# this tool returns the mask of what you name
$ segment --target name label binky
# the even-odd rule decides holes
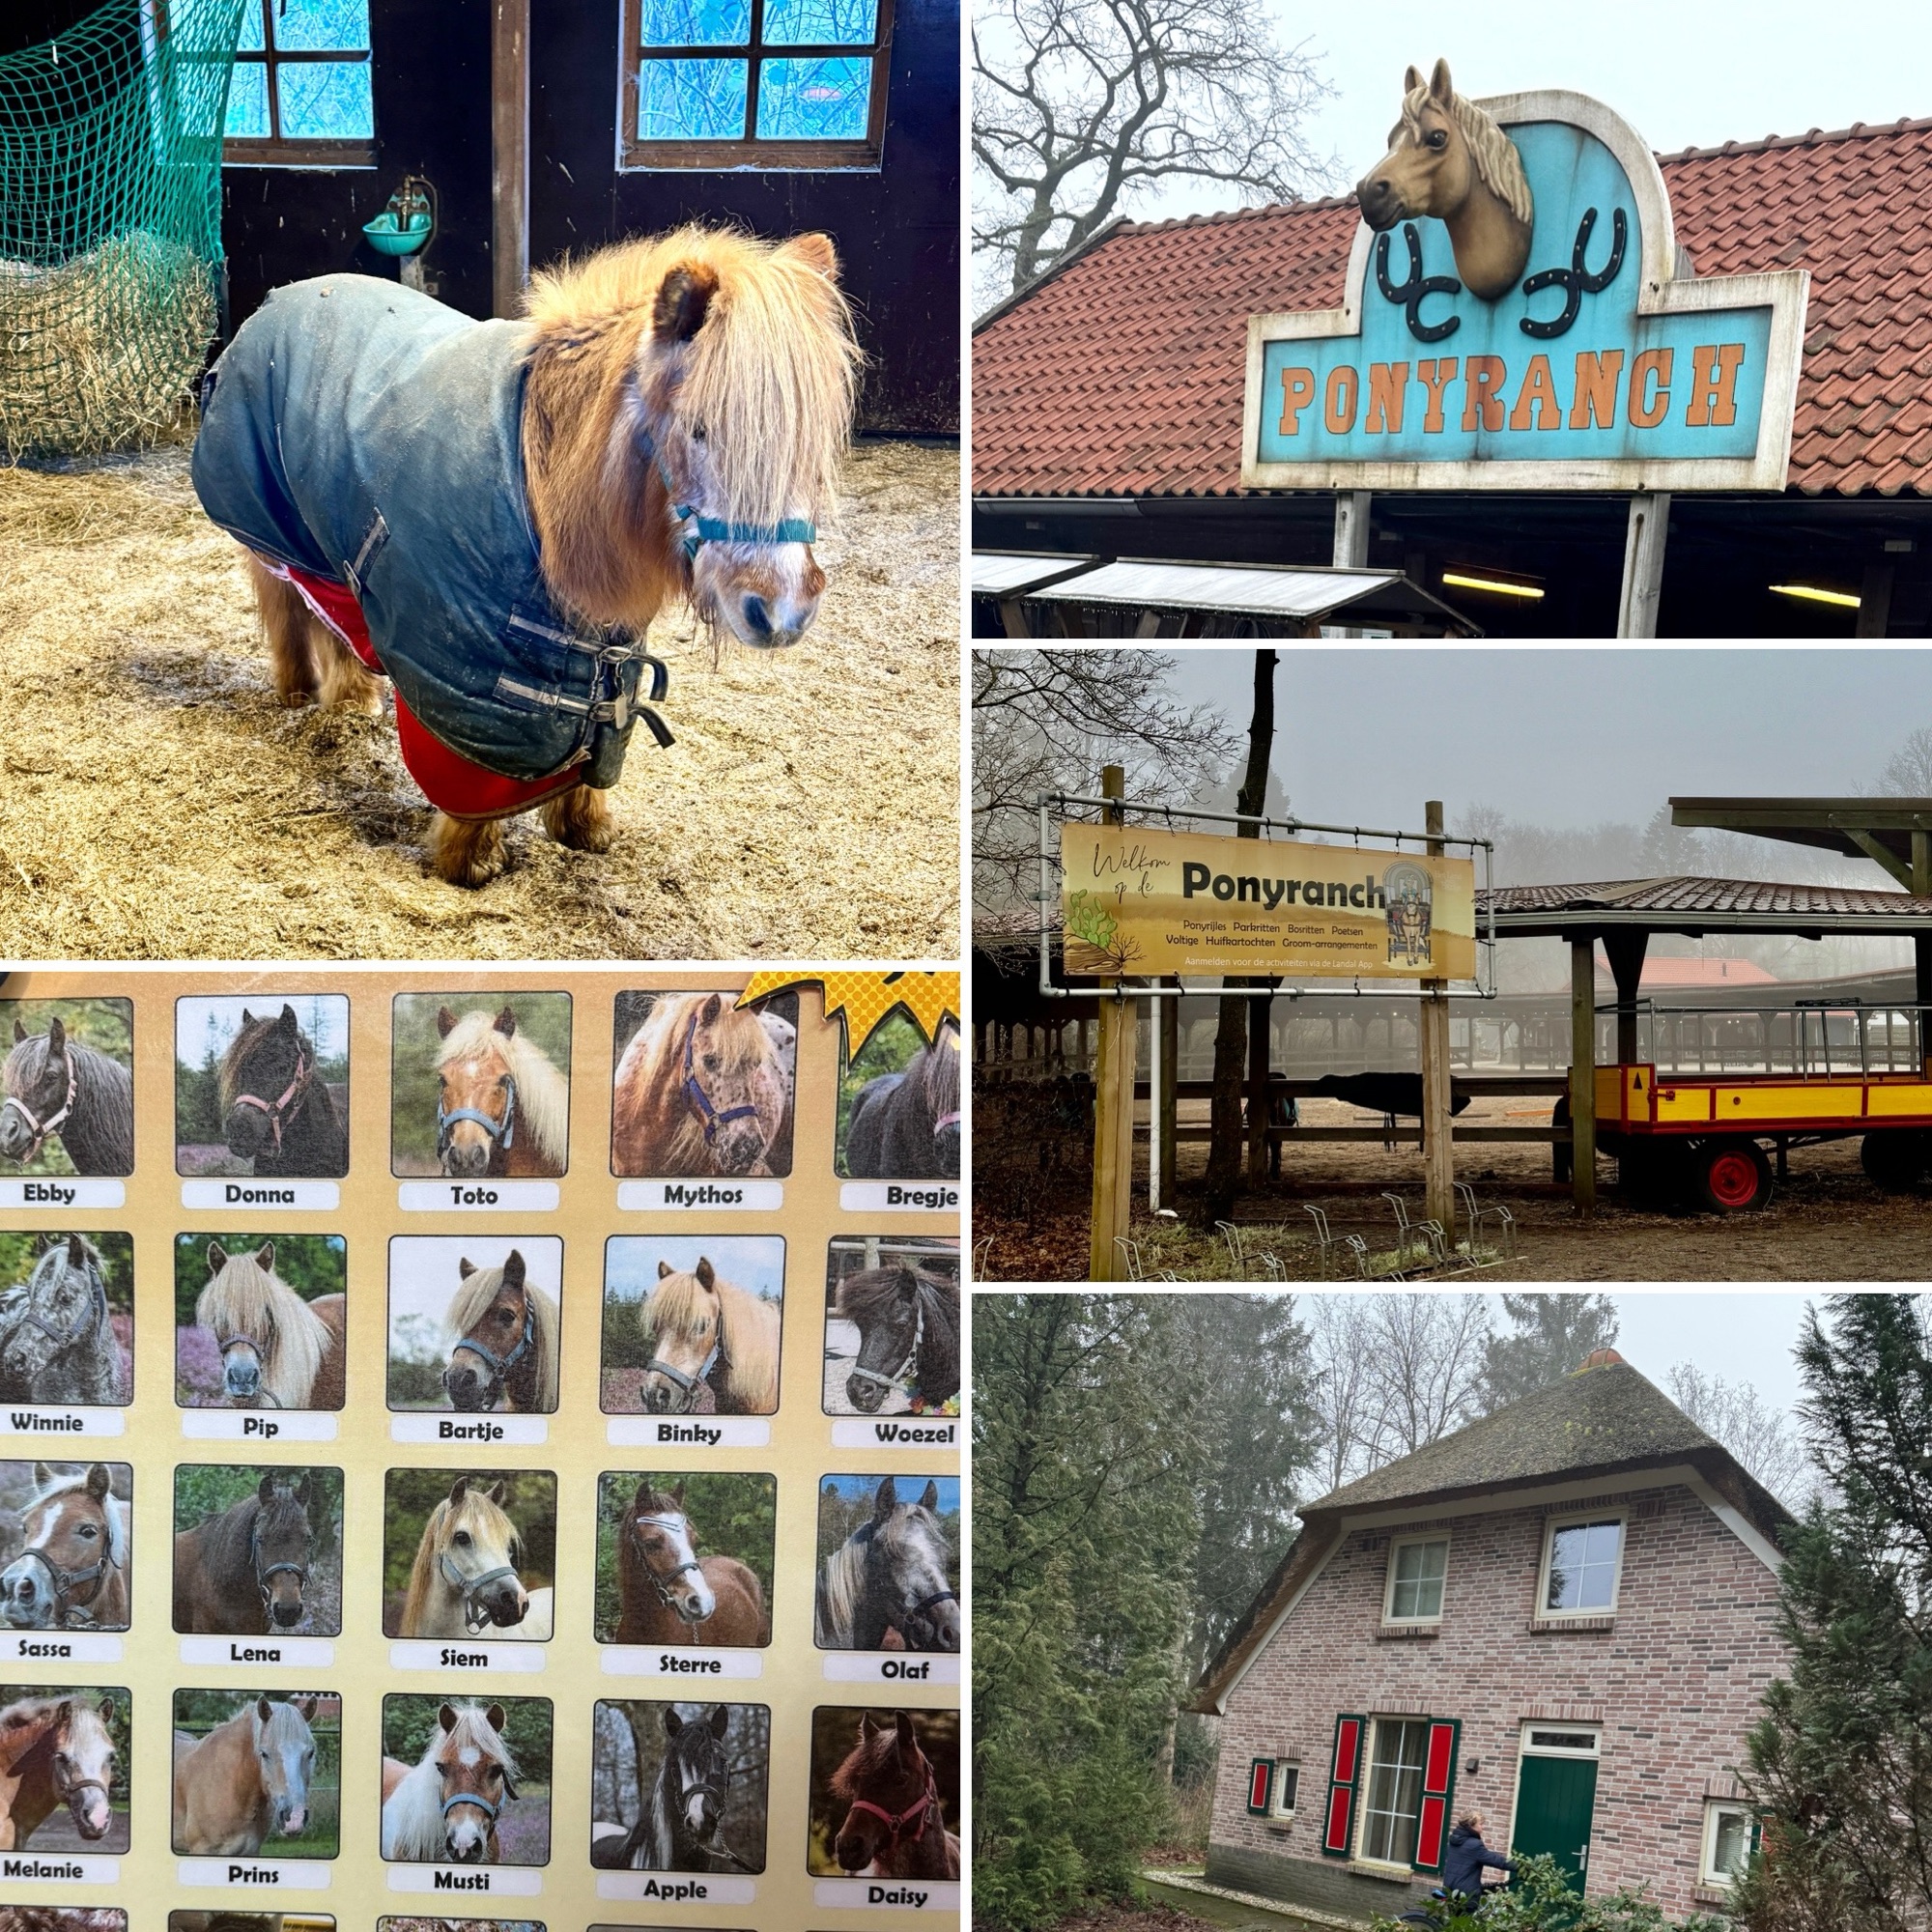
[[[331,1864],[322,1860],[269,1860],[237,1858],[232,1860],[214,1859],[179,1859],[177,1865],[178,1883],[185,1888],[206,1888],[272,1889],[280,1891],[327,1889],[331,1881]]]
[[[123,1179],[64,1177],[57,1179],[0,1179],[0,1208],[119,1208],[125,1205],[126,1189]]]
[[[767,1418],[703,1415],[672,1417],[628,1415],[610,1417],[607,1429],[608,1442],[612,1447],[638,1448],[652,1447],[709,1448],[762,1447],[770,1442],[770,1422]]]
[[[865,1180],[841,1182],[839,1206],[842,1211],[867,1213],[887,1212],[959,1212],[961,1202],[960,1183],[953,1179],[917,1182]]]
[[[733,1179],[714,1180],[631,1180],[618,1183],[617,1206],[622,1211],[779,1211],[783,1206],[783,1183],[776,1179]]]
[[[182,1201],[184,1208],[240,1208],[305,1211],[333,1210],[339,1207],[340,1189],[335,1180],[292,1179],[201,1179],[183,1180]]]
[[[8,1854],[0,1857],[0,1879],[35,1883],[81,1883],[99,1886],[112,1886],[119,1882],[119,1861],[118,1858],[72,1855]]]
[[[814,1885],[814,1904],[827,1909],[868,1908],[958,1912],[961,1889],[958,1882],[845,1879],[817,1881]]]
[[[123,1640],[120,1635],[95,1632],[11,1630],[0,1635],[0,1661],[44,1663],[119,1662],[123,1657]]]
[[[487,1445],[504,1443],[526,1445],[544,1444],[548,1439],[548,1417],[541,1415],[508,1413],[481,1415],[419,1412],[392,1413],[390,1431],[393,1441],[409,1443],[446,1443]]]
[[[17,1435],[53,1435],[120,1436],[126,1432],[125,1411],[118,1407],[11,1407],[0,1412],[7,1430]]]
[[[666,1677],[751,1679],[762,1676],[762,1652],[756,1649],[692,1646],[612,1645],[599,1646],[600,1667],[606,1675],[629,1677]]]
[[[645,1901],[671,1904],[750,1904],[755,1902],[756,1885],[754,1879],[733,1875],[707,1874],[701,1877],[684,1874],[663,1874],[640,1871],[600,1872],[597,1882],[598,1898],[614,1901]]]
[[[448,1641],[410,1640],[391,1642],[389,1653],[391,1668],[399,1670],[539,1673],[546,1668],[546,1654],[541,1639],[478,1641],[452,1639]]]
[[[960,1418],[905,1416],[893,1418],[838,1419],[832,1424],[833,1446],[839,1448],[893,1448],[905,1449],[958,1448]]]
[[[337,1439],[339,1424],[335,1411],[276,1410],[268,1412],[244,1409],[196,1408],[181,1411],[183,1437],[190,1439],[263,1442],[285,1441],[322,1441]]]
[[[953,1653],[914,1654],[845,1651],[824,1653],[822,1659],[824,1679],[834,1682],[877,1682],[955,1685],[960,1683],[960,1659]]]
[[[553,1212],[559,1207],[560,1189],[556,1180],[493,1179],[481,1181],[425,1180],[403,1181],[398,1188],[398,1208],[405,1212]]]
[[[322,1638],[275,1634],[261,1636],[238,1637],[202,1635],[182,1636],[179,1654],[184,1664],[301,1665],[331,1666],[334,1661],[333,1642]]]
[[[541,1894],[543,1884],[540,1870],[515,1867],[391,1863],[387,1869],[387,1887],[391,1891],[415,1893],[434,1892],[464,1892],[496,1895],[531,1896]]]

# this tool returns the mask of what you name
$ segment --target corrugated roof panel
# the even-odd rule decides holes
[[[1037,593],[1041,600],[1210,611],[1311,618],[1335,611],[1397,580],[1401,573],[1389,571],[1335,572],[1118,560]]]

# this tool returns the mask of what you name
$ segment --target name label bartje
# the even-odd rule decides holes
[[[783,1184],[781,1180],[765,1179],[723,1179],[622,1180],[617,1187],[617,1207],[624,1211],[687,1211],[697,1210],[778,1211],[783,1206]]]
[[[618,1901],[647,1901],[670,1904],[750,1904],[755,1901],[756,1884],[753,1879],[735,1875],[659,1873],[643,1871],[599,1872],[596,1891],[600,1899]]]
[[[278,1179],[192,1179],[182,1182],[182,1202],[185,1208],[270,1209],[304,1211],[334,1210],[339,1207],[340,1188],[335,1180]]]
[[[890,1880],[839,1879],[814,1882],[814,1904],[821,1908],[876,1908],[903,1910],[959,1911],[961,1887],[958,1883],[924,1880]]]
[[[752,1679],[762,1676],[762,1651],[750,1648],[610,1644],[599,1646],[600,1666],[605,1675],[623,1676]]]
[[[247,1409],[195,1408],[181,1410],[182,1434],[187,1439],[249,1441],[313,1441],[335,1440],[338,1435],[338,1416],[334,1411],[294,1410],[260,1411]]]
[[[126,1191],[124,1181],[117,1179],[64,1177],[52,1179],[0,1179],[0,1208],[117,1208],[125,1205]]]
[[[398,1189],[399,1209],[410,1212],[548,1212],[558,1208],[561,1189],[555,1180],[492,1179],[484,1181],[414,1180],[401,1182]]]
[[[412,1443],[447,1443],[488,1445],[505,1443],[527,1445],[544,1444],[548,1438],[548,1417],[541,1415],[508,1413],[474,1416],[433,1411],[392,1413],[390,1431],[393,1441]]]
[[[275,1634],[239,1638],[219,1635],[185,1635],[180,1638],[180,1656],[183,1663],[194,1665],[215,1664],[332,1666],[334,1660],[333,1642],[321,1638]]]
[[[499,1866],[461,1866],[431,1864],[392,1863],[387,1867],[387,1889],[402,1892],[464,1892],[496,1895],[534,1896],[542,1892],[542,1875],[539,1869]]]
[[[116,1858],[74,1855],[8,1854],[0,1857],[0,1879],[37,1883],[81,1883],[103,1886],[118,1884],[120,1861]]]
[[[545,1647],[540,1641],[481,1642],[476,1641],[400,1640],[390,1643],[390,1666],[396,1670],[536,1673],[545,1669]]]
[[[120,1436],[126,1432],[125,1411],[119,1407],[62,1406],[54,1407],[10,1407],[0,1411],[7,1431],[18,1435],[65,1435],[94,1436]]]
[[[847,1212],[959,1212],[961,1201],[960,1183],[955,1180],[903,1181],[860,1180],[840,1183],[840,1209]]]
[[[709,1415],[686,1416],[625,1415],[609,1417],[607,1429],[608,1443],[613,1447],[739,1448],[766,1446],[770,1440],[769,1418]]]
[[[123,1657],[123,1637],[99,1632],[11,1630],[0,1635],[0,1662],[119,1662]]]
[[[204,1888],[212,1887],[290,1890],[318,1890],[329,1888],[332,1868],[327,1860],[218,1859],[179,1859],[177,1864],[178,1883],[184,1887]]]
[[[822,1653],[823,1674],[828,1681],[902,1683],[958,1685],[960,1678],[960,1660],[955,1653],[933,1653],[916,1654],[881,1652],[833,1651]]]
[[[833,1420],[832,1442],[838,1448],[893,1448],[905,1449],[958,1448],[960,1439],[960,1417],[903,1416],[887,1418],[845,1418]]]

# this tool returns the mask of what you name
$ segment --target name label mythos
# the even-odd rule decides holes
[[[734,1179],[629,1180],[618,1183],[617,1206],[622,1211],[691,1211],[696,1210],[778,1211],[783,1205],[783,1184],[775,1179]]]
[[[305,1211],[333,1210],[339,1207],[340,1188],[337,1181],[289,1179],[195,1179],[182,1181],[182,1203],[185,1209],[236,1208]]]

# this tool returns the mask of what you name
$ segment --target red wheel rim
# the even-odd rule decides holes
[[[1755,1199],[1759,1184],[1757,1167],[1747,1154],[1734,1151],[1726,1151],[1713,1157],[1708,1172],[1708,1184],[1713,1197],[1725,1208],[1747,1207]]]

